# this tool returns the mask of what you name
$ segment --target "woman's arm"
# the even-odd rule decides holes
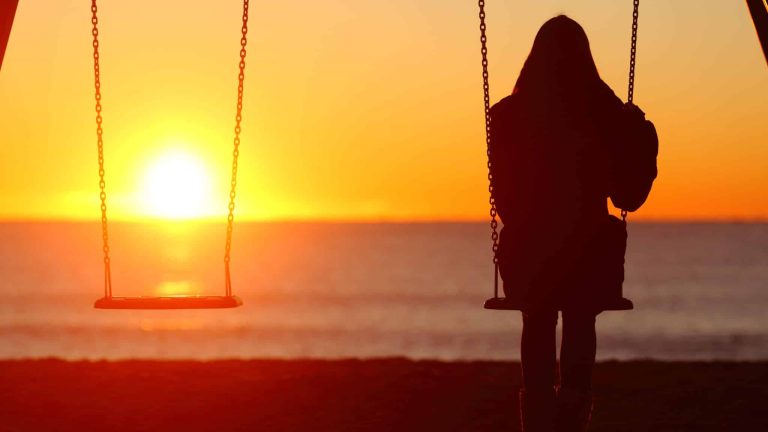
[[[510,188],[511,184],[511,167],[507,166],[509,159],[508,154],[511,150],[508,148],[509,142],[509,113],[510,97],[503,99],[493,106],[490,112],[491,118],[490,141],[490,163],[491,183],[493,195],[498,213],[502,221],[510,214],[507,210],[511,204]]]

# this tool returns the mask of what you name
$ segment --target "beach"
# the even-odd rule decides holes
[[[53,359],[0,361],[0,431],[320,431],[518,431],[517,394],[519,387],[519,364],[510,362],[457,362],[417,361],[395,358],[362,360],[226,360],[205,362],[193,361],[65,361]],[[768,398],[768,362],[675,362],[635,361],[599,363],[595,373],[595,410],[592,431],[695,431],[699,432],[765,430],[768,426],[765,402]]]

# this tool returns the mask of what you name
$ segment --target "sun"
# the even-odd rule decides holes
[[[187,152],[175,150],[167,152],[154,159],[144,173],[140,196],[145,212],[150,216],[168,219],[190,219],[202,217],[212,212],[212,180],[208,170],[201,159]]]

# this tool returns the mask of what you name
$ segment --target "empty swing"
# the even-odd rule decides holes
[[[113,296],[111,276],[111,262],[108,231],[105,183],[105,175],[101,105],[98,28],[97,0],[91,0],[92,22],[96,124],[99,170],[99,180],[101,209],[102,243],[104,271],[104,296],[94,302],[94,307],[100,309],[196,309],[233,308],[242,305],[242,301],[232,294],[232,286],[230,272],[231,243],[233,227],[242,114],[244,77],[246,50],[249,0],[243,0],[243,5],[237,97],[234,137],[234,143],[225,245],[224,262],[224,276],[225,294],[220,296],[202,296],[194,295],[119,297]]]
[[[499,244],[499,239],[496,203],[493,194],[491,167],[491,128],[489,86],[489,76],[488,71],[486,26],[485,19],[485,0],[478,0],[480,25],[480,33],[484,103],[486,145],[488,161],[489,199],[491,221],[490,221],[494,270],[494,296],[485,301],[484,308],[494,310],[522,310],[524,305],[518,301],[499,296],[499,260],[498,256]],[[628,89],[628,102],[633,103],[638,18],[639,0],[633,0],[633,12]],[[610,297],[602,303],[602,310],[630,310],[634,308],[632,301],[623,297],[621,283],[617,286],[611,287]],[[622,218],[621,223],[626,224],[627,211],[622,208],[621,213]]]

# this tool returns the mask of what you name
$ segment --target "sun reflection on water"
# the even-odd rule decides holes
[[[187,280],[183,280],[179,281],[165,281],[157,285],[155,292],[157,296],[165,297],[180,296],[199,296],[202,292],[202,288],[199,283]]]

